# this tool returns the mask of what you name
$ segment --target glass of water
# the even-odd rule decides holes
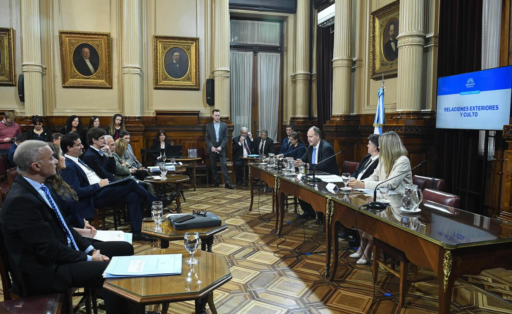
[[[168,178],[166,177],[167,171],[167,167],[165,163],[166,162],[161,162],[160,164],[159,162],[159,166],[161,173],[161,178],[162,180],[166,180]]]
[[[160,201],[154,201],[152,204],[151,212],[153,221],[157,227],[162,223],[163,209],[163,203]]]
[[[385,200],[386,200],[386,197],[389,191],[389,188],[385,187],[379,187],[379,191],[382,199]]]
[[[346,189],[350,180],[350,173],[342,173],[342,180],[345,186]]]
[[[187,251],[191,254],[190,259],[186,261],[186,264],[190,265],[194,265],[198,263],[197,259],[194,259],[194,254],[196,251],[200,240],[198,232],[186,232],[184,236],[184,245]]]

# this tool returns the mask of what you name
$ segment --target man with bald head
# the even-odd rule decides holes
[[[81,74],[85,76],[90,76],[97,72],[98,67],[98,63],[90,58],[91,56],[91,52],[90,48],[86,47],[82,47],[81,51],[80,52],[80,56],[74,60],[74,65],[77,71]]]

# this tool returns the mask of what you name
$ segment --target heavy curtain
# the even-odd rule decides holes
[[[318,28],[317,35],[317,113],[318,125],[323,131],[323,125],[328,121],[329,121],[332,115],[332,97],[333,75],[333,70],[332,66],[334,43],[334,32],[332,32],[333,27],[329,28]]]
[[[231,51],[230,65],[231,71],[231,116],[234,127],[233,136],[238,136],[242,127],[251,128],[252,97],[253,59],[253,52],[245,52]]]
[[[276,140],[277,138],[278,127],[279,91],[280,59],[280,54],[276,53],[258,53],[258,79],[259,119],[260,130],[267,130],[269,138]]]

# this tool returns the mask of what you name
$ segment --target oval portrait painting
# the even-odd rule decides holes
[[[189,57],[183,49],[176,47],[170,49],[166,52],[164,60],[165,64],[165,70],[168,75],[173,78],[177,79],[181,78],[187,74],[189,66]]]
[[[98,70],[100,62],[98,53],[96,49],[92,45],[84,43],[77,46],[73,53],[73,64],[75,68],[81,75],[86,76],[90,76],[94,74]]]
[[[398,57],[398,43],[396,38],[398,34],[399,27],[399,23],[398,19],[390,19],[385,26],[382,36],[382,51],[384,56],[387,61],[391,62],[395,61]]]

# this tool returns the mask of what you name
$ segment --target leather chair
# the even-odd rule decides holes
[[[8,193],[17,174],[17,168],[11,168],[6,170],[5,179],[1,184],[0,182],[0,192],[1,194],[2,200],[5,200],[7,193]]]
[[[9,187],[9,190],[12,186],[12,185],[18,174],[17,168],[12,168],[7,170],[7,179]]]
[[[445,184],[443,179],[441,179],[429,177],[414,175],[413,178],[413,183],[423,190],[427,188],[430,189],[440,191],[444,191]]]
[[[358,162],[348,161],[344,161],[342,165],[342,173],[350,173],[350,174],[354,173],[357,169],[360,163]]]
[[[430,201],[452,207],[459,208],[460,202],[460,197],[456,195],[451,194],[444,192],[429,189],[425,189],[423,192],[423,201]]]

